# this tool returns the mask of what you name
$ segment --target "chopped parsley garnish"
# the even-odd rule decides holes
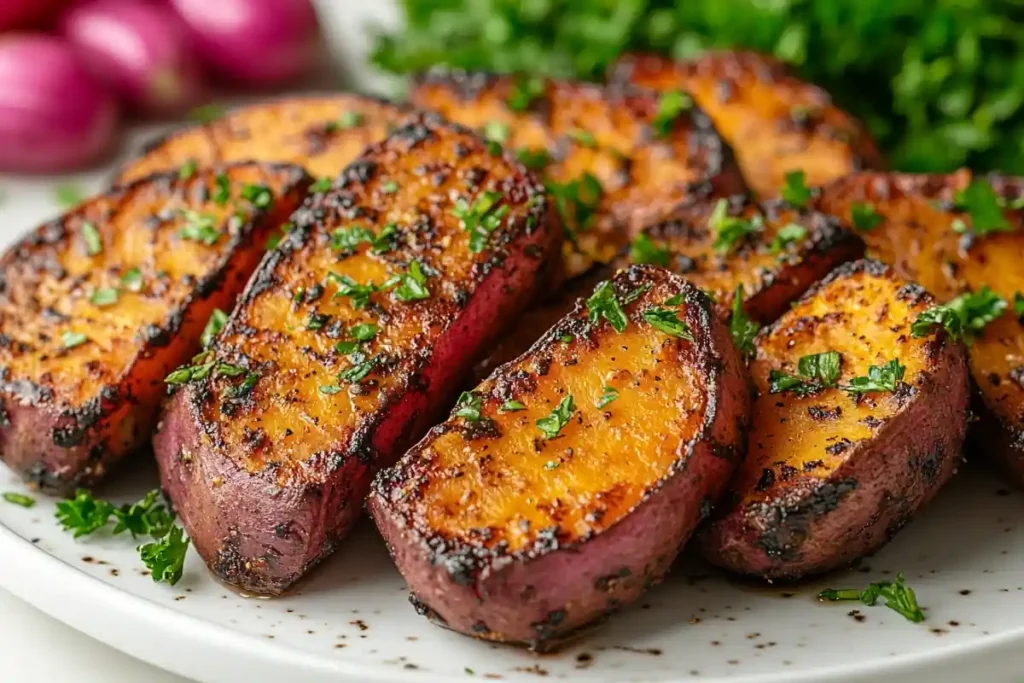
[[[310,185],[310,191],[317,193],[325,193],[331,189],[333,185],[333,180],[328,177],[323,177],[318,179]]]
[[[456,406],[455,415],[471,422],[478,422],[481,418],[482,398],[472,392],[462,392],[457,402]]]
[[[344,130],[353,128],[360,125],[365,119],[364,115],[360,113],[352,111],[345,111],[339,118],[337,122],[338,127]]]
[[[397,192],[399,188],[399,186],[397,182],[393,180],[390,180],[383,183],[381,187],[382,192],[389,194],[393,194]]]
[[[798,374],[792,374],[772,369],[769,374],[769,392],[773,394],[789,391],[801,397],[808,396],[829,387],[835,387],[840,375],[841,356],[836,350],[822,353],[806,355],[798,359]]]
[[[732,217],[728,215],[729,203],[727,199],[723,198],[718,200],[708,222],[709,227],[713,232],[715,236],[712,248],[719,253],[727,254],[749,236],[757,233],[763,223],[759,215],[752,220],[748,221],[739,217]]]
[[[165,383],[172,385],[180,385],[207,378],[213,373],[230,377],[235,377],[247,372],[244,367],[212,360],[212,351],[204,351],[194,357],[191,364],[177,368],[165,377]]]
[[[154,538],[162,538],[171,530],[175,517],[164,504],[158,490],[152,490],[140,501],[133,504],[125,504],[112,510],[116,524],[112,532],[115,536],[126,531],[132,535],[133,539],[142,536],[150,536]]]
[[[164,537],[154,542],[143,545],[139,549],[140,556],[146,567],[150,570],[154,582],[166,582],[173,586],[179,581],[182,575],[184,562],[190,540],[183,537],[182,527],[174,526]]]
[[[503,148],[500,143],[493,140],[485,140],[485,146],[489,155],[493,157],[500,157],[503,153]]]
[[[371,323],[364,323],[362,324],[353,325],[349,330],[349,333],[352,338],[359,342],[369,341],[375,337],[378,331],[378,325]]]
[[[529,169],[537,171],[542,170],[551,162],[550,156],[546,150],[542,149],[519,148],[515,153],[517,160]]]
[[[770,244],[769,249],[771,253],[778,253],[782,251],[791,244],[804,239],[807,235],[807,230],[805,227],[795,223],[789,223],[780,229]]]
[[[26,508],[30,508],[35,505],[36,501],[33,497],[27,495],[14,492],[6,492],[2,494],[3,501]]]
[[[1020,318],[1020,317],[1024,316],[1024,293],[1017,291],[1014,295],[1013,308],[1014,306],[1014,314]]]
[[[115,507],[105,500],[95,499],[89,490],[79,489],[75,493],[75,497],[57,502],[55,516],[64,531],[73,531],[75,539],[90,534],[107,525]]]
[[[506,123],[499,121],[490,121],[483,126],[482,133],[485,139],[501,144],[507,143],[511,132],[510,126]]]
[[[318,387],[320,392],[327,395],[333,395],[343,391],[343,388],[337,385],[322,385]]]
[[[125,289],[133,292],[137,292],[141,291],[143,283],[142,271],[138,267],[133,267],[124,273],[121,278],[121,282]]]
[[[242,187],[241,194],[242,198],[248,201],[257,209],[267,209],[271,207],[273,203],[273,196],[269,188],[264,185],[248,184]]]
[[[670,254],[668,250],[657,245],[644,233],[639,233],[630,246],[630,257],[633,263],[640,264],[652,264],[662,266],[668,266],[670,259]]]
[[[412,260],[406,272],[389,279],[383,286],[387,287],[398,284],[393,293],[396,299],[404,302],[427,299],[431,296],[426,284],[428,277],[417,260]]]
[[[349,298],[352,306],[357,309],[363,309],[369,304],[371,295],[379,290],[375,284],[371,283],[365,285],[355,282],[349,275],[338,275],[334,273],[328,273],[328,279],[335,282],[337,286],[337,291],[332,298],[334,299],[345,297]]]
[[[349,358],[353,364],[352,366],[337,375],[337,381],[352,384],[356,384],[369,375],[375,364],[373,359],[367,359],[365,355],[359,352],[355,352]]]
[[[760,328],[759,324],[750,319],[743,307],[743,288],[741,284],[735,291],[730,322],[730,330],[735,346],[744,357],[751,357],[755,354],[754,340]]]
[[[571,130],[567,133],[568,137],[577,143],[585,147],[591,148],[595,148],[597,145],[595,137],[591,132],[581,129],[576,128]]]
[[[506,100],[507,105],[512,109],[516,111],[525,111],[530,108],[533,102],[543,94],[544,90],[544,82],[541,78],[520,76],[514,82]]]
[[[526,406],[522,402],[515,400],[507,400],[499,408],[499,412],[505,413],[510,412],[514,412],[524,410]]]
[[[186,114],[187,118],[198,123],[208,123],[219,119],[223,117],[226,111],[223,105],[211,103],[195,107]]]
[[[85,244],[87,255],[92,256],[100,254],[103,249],[103,245],[101,235],[93,223],[87,221],[82,223],[80,230],[82,238]]]
[[[928,336],[938,327],[943,327],[954,340],[963,340],[970,345],[977,333],[984,329],[986,325],[1000,316],[1009,304],[987,287],[983,286],[978,292],[964,294],[943,305],[936,305],[920,313],[912,325],[911,330],[913,336],[918,338]]]
[[[536,425],[544,435],[546,439],[552,439],[556,437],[562,429],[567,425],[576,409],[574,404],[572,395],[570,394],[560,401],[552,413],[545,417],[541,418],[536,421]]]
[[[602,393],[596,404],[597,409],[602,409],[618,398],[618,391],[614,388],[610,386],[603,386]]]
[[[999,198],[990,184],[986,180],[975,179],[965,188],[956,192],[954,196],[954,207],[967,213],[971,219],[971,232],[978,237],[983,237],[991,233],[1012,231],[1013,227],[1004,214]]]
[[[883,217],[876,212],[874,206],[868,203],[854,202],[850,206],[851,220],[855,229],[861,232],[869,232],[879,225],[883,221]]]
[[[246,372],[244,379],[240,384],[229,387],[226,392],[228,398],[237,400],[246,398],[255,386],[260,378],[260,374],[251,372]]]
[[[687,323],[679,319],[678,315],[675,311],[659,306],[653,306],[644,311],[643,315],[643,319],[657,329],[671,336],[684,339],[693,343],[694,338]]]
[[[208,348],[223,328],[227,321],[227,314],[223,311],[219,309],[214,309],[209,318],[205,326],[200,339],[202,348]]]
[[[628,319],[621,307],[610,281],[603,281],[596,288],[593,294],[587,301],[588,317],[591,324],[595,324],[603,317],[617,332],[622,333],[628,325]]]
[[[578,178],[563,184],[547,181],[545,186],[549,194],[554,200],[555,206],[567,229],[578,232],[587,229],[600,203],[603,193],[603,189],[598,179],[593,174],[586,172]]]
[[[119,295],[119,291],[115,288],[108,288],[110,287],[96,289],[90,298],[90,302],[94,305],[101,307],[109,306],[114,304],[118,301]]]
[[[818,597],[819,601],[859,601],[868,606],[875,606],[879,598],[884,599],[887,607],[898,613],[911,622],[918,623],[924,621],[925,616],[918,604],[915,592],[905,584],[902,573],[898,573],[893,582],[881,582],[869,584],[867,588],[862,591],[855,589],[828,589],[819,593]]]
[[[309,319],[306,324],[306,329],[315,331],[322,329],[330,319],[328,315],[318,313],[314,310],[310,315]]]
[[[81,203],[85,199],[85,194],[80,186],[69,184],[61,185],[54,188],[54,193],[57,204],[64,209],[70,209]]]
[[[510,209],[508,205],[497,206],[503,195],[497,192],[485,191],[470,205],[463,199],[458,199],[452,212],[461,221],[463,229],[470,232],[469,246],[471,253],[479,253],[484,249],[491,233],[499,226],[502,219],[509,213]]]
[[[785,173],[785,186],[780,190],[780,195],[784,200],[793,205],[799,207],[805,207],[811,198],[811,191],[806,184],[806,174],[802,169]]]
[[[197,171],[197,164],[195,160],[191,159],[181,165],[179,169],[179,179],[183,180],[187,180],[193,177]]]
[[[70,331],[64,331],[61,337],[61,344],[64,349],[72,349],[84,344],[88,341],[88,337],[82,333]]]
[[[849,393],[894,392],[902,380],[906,369],[896,358],[881,366],[869,366],[868,375],[852,378],[849,384],[841,388]]]
[[[230,180],[226,174],[220,173],[215,176],[215,183],[216,187],[212,197],[213,201],[217,204],[222,206],[227,204],[230,199]]]
[[[659,98],[656,115],[651,124],[657,136],[663,138],[669,136],[672,130],[673,124],[680,114],[691,109],[693,105],[693,99],[683,91],[671,91],[662,94]]]
[[[358,245],[364,242],[372,243],[374,235],[370,230],[358,225],[353,225],[345,228],[338,228],[331,233],[330,244],[331,249],[337,251],[354,251]]]
[[[214,216],[197,212],[193,210],[182,210],[181,214],[186,221],[186,225],[179,231],[178,235],[182,239],[200,242],[209,246],[214,245],[219,239],[221,234],[216,228],[216,220]]]

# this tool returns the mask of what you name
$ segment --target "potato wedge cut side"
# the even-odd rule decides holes
[[[657,93],[630,87],[609,87],[570,81],[550,81],[454,71],[437,71],[421,76],[409,96],[415,105],[437,111],[448,119],[482,131],[487,137],[511,150],[543,176],[575,244],[566,243],[565,268],[567,278],[580,274],[596,262],[607,263],[643,223],[654,219],[694,192],[729,194],[745,189],[728,147],[722,141],[703,112],[694,107],[678,109],[672,116],[660,115]]]
[[[620,268],[629,263],[650,263],[670,268],[713,296],[722,315],[729,316],[737,288],[743,286],[743,309],[752,319],[763,324],[772,322],[788,310],[790,303],[839,265],[863,256],[863,241],[833,217],[778,200],[755,203],[742,195],[727,199],[703,200],[682,204],[666,219],[644,229],[626,253],[615,261]]]
[[[527,644],[536,649],[551,649],[575,630],[635,598],[660,579],[700,520],[707,514],[743,454],[750,395],[740,359],[708,298],[682,279],[662,269],[637,265],[598,286],[594,295],[555,325],[527,354],[504,366],[460,401],[449,420],[435,428],[395,466],[378,474],[367,505],[410,589],[417,608],[448,628],[483,639]]]
[[[295,228],[256,272],[214,349],[211,373],[183,385],[170,401],[154,443],[163,483],[200,554],[219,578],[253,592],[274,593],[284,590],[333,549],[359,515],[375,468],[390,464],[423,433],[488,343],[510,325],[533,296],[546,262],[557,261],[562,235],[540,184],[510,157],[492,156],[479,136],[429,115],[404,125],[349,166],[331,191],[316,194],[294,215]],[[221,363],[245,369],[235,377],[216,372]]]
[[[164,172],[194,165],[201,168],[239,161],[287,162],[302,166],[315,177],[334,178],[370,144],[378,142],[412,113],[406,106],[353,94],[296,97],[239,108],[214,121],[185,128],[155,140],[119,169],[115,182],[126,182],[157,172]]]
[[[856,171],[884,166],[881,157],[865,128],[856,120],[833,105],[829,95],[819,88],[795,78],[784,64],[773,58],[752,52],[712,51],[691,60],[676,62],[658,55],[630,55],[619,61],[613,69],[611,80],[655,89],[662,92],[686,91],[710,117],[725,139],[735,150],[738,163],[750,188],[763,198],[776,197],[786,182],[785,176],[789,171],[804,170],[808,186],[817,186]]]
[[[7,465],[46,492],[62,493],[96,482],[115,462],[149,442],[164,392],[164,376],[199,350],[201,334],[214,309],[229,310],[264,253],[266,242],[298,206],[311,179],[298,166],[242,164],[229,166],[220,173],[198,172],[184,180],[177,174],[162,174],[118,188],[86,201],[67,214],[36,229],[0,257],[0,398],[4,418],[0,422],[0,456]]]
[[[976,411],[980,419],[970,431],[970,441],[979,447],[971,450],[1001,466],[1015,485],[1024,488],[1024,267],[1024,211],[1020,210],[1024,187],[1020,179],[1000,176],[973,177],[967,170],[950,176],[859,173],[825,187],[818,201],[819,210],[829,212],[852,225],[859,224],[870,254],[887,263],[901,276],[919,282],[943,303],[969,292],[981,292],[986,286],[1006,302],[1002,314],[975,333],[969,348],[969,366],[978,394]]]
[[[885,544],[941,487],[956,469],[967,426],[969,392],[964,347],[940,331],[919,339],[910,332],[915,320],[934,300],[919,286],[908,283],[877,262],[860,261],[840,267],[770,327],[763,329],[756,341],[757,356],[749,368],[756,390],[747,456],[729,485],[728,503],[700,535],[700,545],[707,560],[730,571],[770,579],[795,579],[841,567]]]

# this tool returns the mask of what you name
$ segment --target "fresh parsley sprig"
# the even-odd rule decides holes
[[[797,207],[801,208],[806,207],[812,196],[812,192],[806,184],[806,173],[801,169],[785,173],[785,185],[780,191],[780,196],[787,202]]]
[[[595,324],[602,318],[608,321],[612,328],[620,333],[624,332],[628,325],[628,319],[620,304],[610,281],[603,281],[596,287],[594,292],[586,303],[588,311],[588,318],[591,324]]]
[[[658,245],[645,233],[639,233],[630,246],[630,258],[633,263],[638,264],[651,264],[664,267],[669,265],[671,253],[665,248]]]
[[[925,620],[924,614],[918,604],[916,594],[910,587],[906,585],[902,574],[900,572],[893,582],[883,582],[871,583],[864,590],[850,589],[827,589],[818,593],[818,600],[823,601],[859,601],[868,606],[875,606],[880,597],[885,601],[885,606],[900,614],[910,622],[919,623]]]
[[[930,335],[938,328],[944,328],[951,338],[970,344],[979,333],[991,322],[1000,316],[1007,307],[1009,303],[984,285],[978,292],[964,294],[943,305],[935,305],[919,314],[911,326],[912,336],[919,338]]]
[[[546,440],[555,438],[571,419],[576,409],[572,395],[570,394],[563,398],[553,411],[549,415],[537,420],[536,425],[544,435]]]
[[[758,233],[763,224],[763,220],[759,215],[748,221],[742,218],[729,216],[729,201],[723,197],[716,204],[707,224],[715,236],[712,247],[718,253],[727,254],[736,248],[750,236]]]
[[[794,374],[772,369],[769,374],[769,392],[773,394],[785,392],[790,392],[801,397],[808,396],[831,387],[835,387],[839,377],[842,359],[840,354],[834,350],[821,353],[805,355],[798,360],[798,372]]]
[[[181,527],[173,526],[165,536],[153,542],[143,545],[138,549],[143,562],[150,571],[154,582],[165,582],[173,586],[179,581],[182,575],[185,559],[190,542],[184,535]]]
[[[760,325],[751,319],[746,313],[743,307],[743,286],[739,285],[736,290],[734,296],[730,321],[730,332],[736,347],[744,357],[752,357],[755,353],[754,340],[760,329]]]
[[[957,191],[954,196],[954,207],[970,215],[971,220],[970,231],[975,237],[984,237],[992,233],[1013,231],[1013,227],[1006,217],[998,197],[990,183],[981,179],[973,179],[967,187]]]

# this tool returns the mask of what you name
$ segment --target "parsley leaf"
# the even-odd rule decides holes
[[[547,151],[543,149],[532,149],[523,147],[516,150],[515,154],[518,161],[524,165],[528,169],[537,171],[542,170],[547,167],[551,160]]]
[[[793,205],[799,207],[805,207],[811,198],[811,191],[806,184],[806,174],[802,169],[785,173],[785,186],[780,190],[780,195],[784,200]]]
[[[311,184],[309,188],[310,191],[316,193],[326,193],[332,188],[333,182],[330,177],[321,177]]]
[[[885,219],[875,211],[874,206],[868,203],[858,202],[853,202],[850,207],[851,217],[851,221],[855,229],[861,232],[869,232],[879,225]]]
[[[818,597],[819,601],[844,601],[857,600],[868,606],[875,606],[879,597],[884,599],[887,607],[893,610],[912,622],[917,623],[924,621],[925,617],[923,612],[918,605],[915,592],[905,584],[902,573],[898,573],[894,582],[881,582],[869,584],[865,590],[861,591],[854,589],[828,589],[819,593]]]
[[[14,492],[6,492],[2,494],[3,500],[9,503],[17,505],[26,508],[30,508],[35,505],[36,501],[33,497],[27,495]]]
[[[743,288],[741,284],[735,291],[730,322],[730,330],[735,346],[744,357],[751,357],[755,354],[754,340],[760,328],[759,324],[750,319],[743,307]]]
[[[769,249],[771,253],[779,253],[792,243],[802,240],[807,236],[807,230],[805,227],[795,223],[789,223],[780,229],[770,244]]]
[[[956,192],[954,196],[954,207],[971,215],[971,229],[974,235],[983,237],[991,233],[1012,231],[1013,227],[1006,218],[1000,205],[999,199],[991,185],[985,180],[975,179],[965,188]]]
[[[395,180],[390,180],[385,182],[381,186],[381,191],[387,194],[392,194],[396,193],[399,189],[399,185]]]
[[[116,524],[112,532],[115,535],[128,531],[134,539],[140,536],[151,536],[155,538],[161,538],[167,534],[173,525],[175,517],[158,498],[160,494],[158,490],[152,490],[140,501],[134,504],[125,504],[113,510],[113,514]]]
[[[841,356],[837,351],[829,351],[824,353],[805,355],[798,360],[798,374],[792,374],[772,369],[769,374],[769,393],[773,394],[789,391],[800,397],[805,397],[818,392],[826,388],[835,386],[840,374]]]
[[[618,391],[614,388],[610,386],[603,386],[602,393],[596,404],[597,409],[602,409],[618,398]]]
[[[118,301],[119,293],[116,288],[102,288],[95,290],[90,298],[90,302],[98,307],[104,307],[112,305]]]
[[[671,255],[667,249],[660,247],[651,240],[647,234],[641,232],[633,241],[630,248],[630,257],[633,263],[640,264],[652,264],[662,266],[668,266]]]
[[[183,570],[184,561],[190,540],[183,537],[183,531],[181,527],[173,526],[167,534],[157,541],[143,545],[139,549],[140,556],[146,567],[150,570],[154,582],[166,582],[173,586],[180,580]]]
[[[242,187],[241,194],[242,198],[248,201],[257,209],[267,209],[271,207],[273,203],[273,196],[269,188],[264,185],[248,184]]]
[[[133,292],[137,292],[141,291],[143,283],[143,278],[141,270],[137,267],[133,267],[124,273],[121,278],[122,285],[128,290]]]
[[[55,516],[65,531],[73,531],[75,539],[90,534],[103,527],[107,524],[114,510],[114,506],[107,501],[95,499],[89,490],[79,489],[75,493],[75,497],[57,502]]]
[[[684,339],[693,343],[694,339],[687,322],[680,320],[676,312],[672,310],[658,306],[653,306],[644,311],[643,315],[643,319],[657,329],[671,336]]]
[[[603,317],[618,333],[622,333],[628,325],[628,319],[620,305],[610,281],[603,281],[596,288],[591,297],[587,300],[588,318],[591,324],[595,324]]]
[[[93,223],[86,221],[81,224],[80,232],[85,245],[87,255],[92,256],[100,254],[103,249],[103,245],[101,235]]]
[[[505,413],[510,412],[514,412],[524,410],[526,406],[522,402],[515,400],[507,400],[499,408],[499,412]]]
[[[885,391],[894,392],[904,376],[906,368],[896,358],[881,366],[869,366],[868,376],[855,377],[851,379],[849,384],[841,388],[847,392],[860,394]]]
[[[481,131],[484,138],[487,140],[502,144],[507,142],[511,133],[511,128],[507,123],[500,121],[493,120],[486,123]]]
[[[502,193],[487,191],[481,194],[471,206],[463,199],[458,199],[452,213],[462,222],[462,228],[470,233],[469,248],[472,253],[480,253],[485,248],[490,234],[499,227],[501,220],[509,213],[510,209],[508,205],[497,205],[503,197]]]
[[[1014,306],[1014,314],[1019,318],[1024,317],[1024,293],[1017,291],[1014,295],[1013,308]]]
[[[353,128],[360,125],[365,120],[365,116],[360,113],[352,111],[345,111],[340,117],[337,122],[338,128],[344,130]]]
[[[542,78],[521,76],[516,78],[506,99],[507,105],[515,111],[525,111],[530,108],[534,101],[543,94],[545,84]]]
[[[672,130],[673,124],[680,114],[691,109],[693,105],[693,99],[683,91],[671,91],[662,94],[659,98],[655,117],[651,124],[657,136],[661,138],[668,137]]]
[[[227,321],[227,314],[223,311],[219,309],[214,309],[209,318],[205,326],[200,339],[202,348],[208,348],[213,341],[223,328]]]
[[[201,242],[209,246],[214,245],[219,239],[221,234],[216,228],[216,220],[214,216],[197,212],[193,210],[182,210],[181,215],[186,221],[186,225],[177,233],[181,239]]]
[[[738,217],[732,217],[728,216],[729,204],[728,199],[723,198],[718,200],[707,224],[715,235],[712,247],[717,252],[727,254],[750,235],[755,234],[760,229],[762,222],[760,216],[756,216],[754,220],[748,221]]]
[[[536,421],[536,425],[543,433],[546,439],[552,439],[556,437],[562,429],[567,425],[576,409],[571,393],[560,401],[552,413],[545,417],[541,418]]]
[[[481,418],[482,398],[472,392],[462,392],[457,402],[456,406],[455,415],[471,422],[478,422]]]
[[[349,331],[350,335],[357,341],[364,342],[374,338],[378,331],[378,325],[371,323],[353,325]]]
[[[394,290],[394,298],[404,302],[427,299],[431,296],[426,284],[428,277],[417,260],[412,260],[406,272],[390,279],[384,286],[390,286],[397,283],[398,285]]]
[[[919,338],[927,336],[933,332],[936,327],[943,327],[954,340],[963,340],[970,345],[977,333],[984,329],[987,324],[998,318],[1007,307],[1008,303],[984,285],[978,292],[964,294],[943,305],[936,305],[920,313],[911,326],[912,335]]]
[[[575,232],[585,231],[593,218],[602,198],[603,190],[599,180],[592,173],[586,172],[578,178],[563,184],[556,183],[552,181],[546,181],[545,186],[555,205],[557,211],[566,229]]]
[[[226,205],[230,199],[230,181],[227,175],[223,173],[217,173],[214,179],[216,187],[212,196],[213,201],[220,206]]]
[[[179,179],[183,180],[187,180],[193,177],[197,171],[197,162],[193,159],[189,159],[179,167]]]
[[[62,332],[61,340],[61,344],[64,349],[72,349],[88,342],[88,338],[84,333],[69,331]]]
[[[337,292],[331,297],[334,299],[345,297],[349,298],[353,307],[357,309],[364,309],[369,304],[371,295],[380,290],[374,283],[364,284],[356,283],[349,275],[338,275],[332,272],[328,274],[328,279],[336,283],[337,287]]]

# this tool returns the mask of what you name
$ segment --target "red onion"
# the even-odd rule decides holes
[[[73,44],[92,73],[137,109],[155,113],[182,111],[199,101],[205,90],[199,62],[184,25],[171,8],[143,0],[92,0],[73,6],[61,20],[60,31]]]
[[[54,37],[32,34],[0,35],[0,170],[43,172],[66,170],[93,160],[108,148],[112,140],[117,117],[115,100],[82,66],[74,50],[64,41]]]
[[[5,31],[16,28],[35,27],[52,17],[58,7],[63,4],[65,0],[0,0],[0,31]]]
[[[191,30],[204,62],[219,75],[231,80],[258,85],[277,83],[297,77],[309,69],[319,54],[319,37],[316,13],[308,0],[169,0]]]

